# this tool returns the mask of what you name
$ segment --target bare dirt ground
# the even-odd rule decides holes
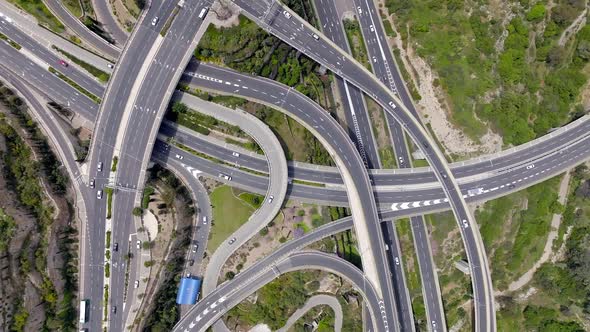
[[[117,21],[122,28],[127,31],[131,31],[136,22],[136,18],[132,15],[129,12],[125,6],[122,0],[111,0],[110,3],[113,10],[117,19]]]
[[[422,98],[416,105],[424,123],[429,123],[439,140],[450,154],[462,156],[472,156],[480,154],[488,154],[501,150],[502,144],[502,139],[500,135],[494,133],[490,130],[481,138],[480,143],[474,141],[466,135],[451,122],[450,115],[450,105],[447,103],[444,91],[440,88],[435,86],[434,82],[438,76],[430,67],[426,61],[418,56],[412,46],[412,42],[410,40],[405,47],[397,30],[401,27],[396,26],[395,22],[390,15],[388,19],[396,32],[396,38],[388,38],[389,46],[399,49],[403,64],[398,64],[406,67]],[[380,7],[384,7],[384,1],[379,0]]]
[[[210,10],[211,14],[207,16],[211,23],[217,27],[230,27],[235,26],[239,24],[239,7],[232,2],[228,0],[218,0],[213,3]]]

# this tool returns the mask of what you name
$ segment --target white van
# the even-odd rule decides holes
[[[203,7],[205,8],[202,8],[200,12],[198,17],[201,19],[203,19],[207,13],[208,11],[208,7]]]

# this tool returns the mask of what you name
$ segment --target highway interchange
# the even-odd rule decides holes
[[[29,51],[25,55],[4,43],[0,44],[1,76],[9,81],[31,101],[35,99],[20,80],[28,80],[39,93],[71,109],[95,127],[89,161],[81,167],[71,163],[72,156],[61,152],[62,159],[68,160],[70,176],[78,180],[85,208],[85,242],[82,256],[86,262],[82,268],[81,293],[91,300],[90,322],[84,326],[93,331],[103,327],[101,300],[106,282],[110,287],[110,306],[121,309],[108,320],[108,330],[122,331],[133,316],[126,298],[135,303],[132,287],[126,287],[126,268],[123,253],[135,251],[137,221],[130,213],[140,197],[148,161],[151,157],[181,175],[196,196],[192,169],[216,179],[220,173],[231,174],[230,184],[263,194],[279,192],[276,204],[264,204],[257,224],[242,231],[254,234],[277,213],[284,197],[351,207],[353,216],[316,230],[297,240],[290,241],[271,255],[214,290],[188,312],[177,325],[176,330],[203,330],[239,301],[280,274],[294,269],[323,268],[342,275],[358,287],[366,300],[374,328],[379,331],[413,329],[413,319],[402,272],[395,275],[394,258],[402,257],[391,220],[411,215],[416,247],[429,246],[422,213],[452,209],[457,217],[471,266],[475,300],[475,331],[495,331],[495,317],[491,283],[483,246],[473,218],[465,207],[465,202],[488,200],[540,182],[588,159],[590,152],[587,135],[590,122],[585,118],[531,144],[488,158],[452,165],[452,171],[418,121],[417,113],[404,86],[391,54],[385,44],[383,29],[372,2],[354,1],[370,55],[376,59],[373,66],[374,76],[345,54],[341,30],[322,29],[336,44],[331,43],[294,13],[272,1],[234,1],[248,16],[264,28],[327,67],[339,76],[337,83],[350,103],[345,107],[351,128],[346,131],[314,101],[279,83],[207,64],[189,62],[202,20],[196,18],[200,10],[211,6],[211,1],[185,1],[177,16],[174,2],[154,3],[144,12],[129,38],[119,29],[111,28],[121,48],[95,41],[97,50],[118,61],[107,88],[74,66],[59,66],[59,56],[0,17],[0,31]],[[187,153],[156,138],[174,137],[176,141],[221,161],[235,162],[234,147],[224,145],[161,121],[178,81],[204,90],[237,96],[271,106],[296,119],[310,130],[326,147],[337,164],[336,168],[291,163],[278,174],[269,159],[284,153],[274,148],[266,150],[266,157],[241,153],[239,166],[270,175],[265,177]],[[360,90],[367,92],[387,110],[390,132],[396,156],[405,159],[399,170],[367,170],[366,165],[379,168],[380,163]],[[357,232],[365,271],[361,271],[327,254],[298,251],[308,244],[351,227]],[[419,252],[420,271],[425,289],[428,319],[444,330],[445,322],[435,268],[428,248]],[[118,257],[114,257],[110,280],[103,280],[106,202],[96,199],[95,191],[83,186],[91,179],[96,179],[96,189],[115,188],[112,223],[113,241],[120,244]],[[426,154],[432,168],[411,169],[402,126]],[[50,66],[101,99],[100,106],[46,70]],[[61,132],[48,117],[39,116],[62,151],[69,150]],[[335,10],[322,17],[324,27],[339,27],[340,19]],[[287,178],[319,183],[326,187],[287,184]],[[142,269],[139,257],[130,267],[130,280]],[[330,9],[333,1],[315,1],[316,8]],[[118,171],[109,173],[113,156],[119,157]],[[174,19],[164,35],[161,29],[170,16]],[[272,189],[273,179],[279,179],[284,189]],[[469,195],[467,191],[474,188],[484,188],[479,195]],[[190,96],[180,94],[178,98],[189,104]],[[243,243],[249,238],[245,232],[237,244]],[[219,261],[222,265],[228,255],[227,251]],[[184,156],[182,163],[178,163],[177,153]],[[89,40],[97,37],[87,30]],[[352,109],[358,118],[352,119]],[[258,132],[248,132],[255,138]]]

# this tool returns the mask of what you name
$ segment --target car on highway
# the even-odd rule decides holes
[[[432,320],[431,323],[434,331],[435,329],[436,331],[436,321]]]
[[[89,183],[89,187],[92,188],[96,187],[95,186],[95,179],[91,179]]]
[[[394,110],[396,107],[396,106],[393,101],[391,101],[388,103],[390,107],[391,106]]]
[[[60,59],[59,61],[60,62],[58,63],[64,67],[68,67],[68,63],[62,59]]]
[[[234,238],[230,239],[228,243],[230,245],[232,245],[236,240],[235,236]]]
[[[134,288],[138,288],[139,286],[139,280],[136,280],[134,284]]]
[[[224,179],[228,181],[231,181],[232,178],[230,178],[232,177],[223,173],[219,173],[219,177]]]
[[[371,32],[372,32],[376,31],[374,30],[374,26],[372,25],[369,26]]]
[[[404,163],[404,158],[400,156],[398,159],[401,166],[402,163],[403,165]]]
[[[159,16],[158,18],[157,16],[153,18],[151,22],[152,27],[153,26],[156,26],[157,22],[158,24]]]
[[[529,164],[531,165],[527,165],[526,168],[528,170],[532,169],[536,166],[533,164]]]
[[[184,157],[182,155],[176,154],[175,157],[180,160],[182,160]]]
[[[462,222],[463,226],[465,229],[469,227],[467,220],[463,219]]]
[[[141,241],[139,240],[137,240],[136,244],[136,248],[139,249],[141,248]]]
[[[441,172],[442,173],[440,173],[443,179],[447,179],[447,175],[446,174]]]
[[[288,19],[291,18],[291,14],[286,10],[283,11],[284,16]]]
[[[117,307],[116,306],[112,306],[112,313],[115,314],[116,314],[117,310]]]
[[[319,36],[315,33],[312,34],[312,35],[314,39],[319,40]]]
[[[362,9],[359,5],[357,8],[359,14],[362,14]]]
[[[207,224],[207,218],[205,215],[202,220],[203,222],[203,224]]]
[[[240,157],[240,153],[234,151],[233,153],[232,151],[232,155],[235,157]]]
[[[272,203],[272,202],[274,198],[274,196],[272,195],[270,195],[267,201],[269,202],[267,203]]]
[[[113,251],[116,252],[118,251],[118,243],[116,243],[118,242],[114,243],[113,247]]]
[[[102,162],[98,162],[97,167],[98,172],[101,172],[102,170],[103,164]]]
[[[196,253],[198,249],[198,244],[194,244],[192,250],[192,252]]]
[[[395,259],[395,264],[398,265],[400,265],[400,262],[398,257],[395,257],[394,261]]]
[[[377,61],[377,59],[374,55],[373,58],[372,58],[374,63],[378,62]]]
[[[114,69],[114,65],[109,63],[108,62],[107,67],[112,69],[113,67]]]
[[[102,199],[102,190],[98,190],[97,193],[97,199]]]

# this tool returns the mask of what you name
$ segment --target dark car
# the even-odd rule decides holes
[[[188,263],[189,263],[189,266],[193,266],[195,261],[194,259],[190,259]]]

